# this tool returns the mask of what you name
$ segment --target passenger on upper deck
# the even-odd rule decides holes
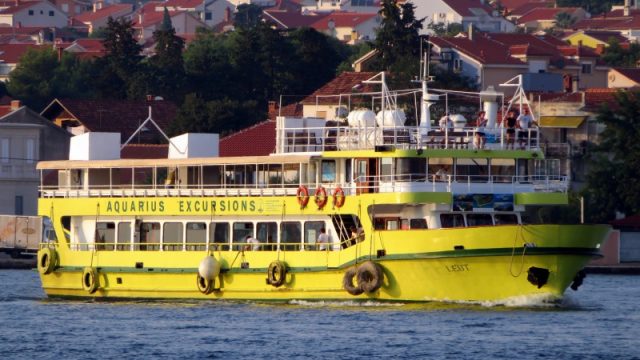
[[[474,145],[476,149],[483,149],[485,145],[486,139],[485,135],[484,130],[487,124],[487,120],[485,116],[485,111],[480,111],[476,120],[476,125],[477,127],[474,138]]]
[[[450,115],[448,112],[446,115],[441,118],[440,117],[439,124],[440,130],[445,131],[449,130],[450,132],[453,128],[453,123],[451,119],[450,120]]]
[[[504,128],[506,128],[506,149],[514,149],[516,125],[517,120],[514,111],[509,111],[506,119],[505,120]]]
[[[530,114],[528,109],[524,109],[523,113],[517,119],[517,123],[519,130],[520,128],[518,135],[519,145],[521,149],[524,149],[528,141],[528,137],[529,133],[528,129],[534,125],[537,126],[537,122],[534,121],[532,115]]]

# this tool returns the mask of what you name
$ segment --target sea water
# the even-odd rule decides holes
[[[0,358],[5,359],[186,359],[350,359],[369,358],[458,359],[640,359],[640,277],[616,275],[589,275],[578,292],[569,289],[563,303],[551,304],[534,300],[513,301],[507,304],[426,303],[422,304],[409,303],[294,301],[283,303],[228,301],[68,301],[47,299],[40,287],[37,272],[28,270],[0,270]]]

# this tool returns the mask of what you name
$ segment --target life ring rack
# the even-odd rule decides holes
[[[301,209],[304,209],[307,205],[309,201],[310,196],[309,195],[309,191],[307,187],[303,185],[301,185],[298,189],[296,193],[296,197]]]
[[[340,186],[338,186],[334,189],[333,194],[333,201],[334,207],[339,208],[341,208],[344,204],[346,199],[344,191]]]
[[[315,197],[314,201],[318,208],[318,210],[320,210],[326,205],[328,197],[327,198],[327,193],[325,188],[321,186],[319,186],[315,191]]]

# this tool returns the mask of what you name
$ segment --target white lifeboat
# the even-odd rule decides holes
[[[376,119],[375,113],[370,110],[355,110],[350,112],[347,118],[350,127],[361,128],[371,128],[375,127]]]
[[[379,127],[399,127],[404,126],[406,120],[406,116],[403,110],[399,109],[395,109],[391,110],[379,111],[376,117],[376,121]]]

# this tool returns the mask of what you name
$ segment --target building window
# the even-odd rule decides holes
[[[205,21],[210,20],[212,20],[212,12],[205,12]]]
[[[15,196],[15,215],[22,215],[24,214],[23,203],[23,196],[19,195]]]
[[[35,140],[33,139],[26,139],[26,162],[31,165],[34,161],[35,157]]]
[[[8,163],[9,161],[9,147],[10,143],[8,138],[3,138],[1,139],[0,140],[0,162],[4,163]]]
[[[34,15],[34,11],[32,10],[28,10],[28,14],[29,16],[33,16]]]
[[[462,60],[460,59],[454,59],[453,62],[453,71],[456,72],[461,72],[462,70]]]
[[[591,63],[582,63],[581,66],[581,72],[584,74],[591,74],[592,72],[592,68]]]
[[[52,11],[49,11],[49,15],[50,17],[54,16],[54,11],[50,10]]]

